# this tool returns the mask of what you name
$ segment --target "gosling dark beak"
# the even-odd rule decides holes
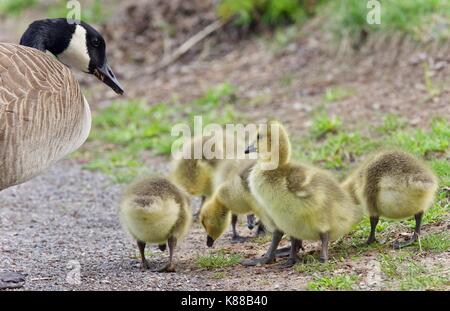
[[[102,67],[98,67],[95,69],[93,74],[101,81],[107,85],[112,89],[118,94],[121,95],[125,92],[123,88],[115,76],[112,70],[107,61],[106,60]]]
[[[212,237],[208,236],[207,237],[207,246],[211,248],[212,246],[213,248],[214,240]]]
[[[256,145],[252,145],[248,146],[245,150],[245,154],[249,154],[257,151],[257,150],[255,146]]]
[[[255,226],[255,216],[253,215],[247,215],[247,226],[249,230],[253,230],[253,229]]]

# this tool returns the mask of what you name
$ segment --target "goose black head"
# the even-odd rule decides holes
[[[84,22],[72,23],[65,19],[62,18],[58,19],[49,19],[36,21],[31,24],[23,35],[20,42],[21,45],[32,47],[45,52],[49,52],[56,56],[61,62],[70,67],[76,68],[86,73],[92,74],[119,94],[123,94],[124,90],[114,74],[107,61],[106,52],[106,44],[101,34],[92,27]]]

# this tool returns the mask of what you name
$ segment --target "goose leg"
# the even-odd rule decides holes
[[[369,245],[376,241],[375,232],[376,234],[376,228],[379,221],[379,217],[377,216],[371,216],[370,219],[371,229],[370,234],[366,243],[368,245]]]
[[[13,272],[0,272],[0,290],[9,289],[15,289],[23,287],[25,283],[25,276],[19,273]]]
[[[416,224],[415,229],[415,230],[411,238],[405,241],[401,242],[402,241],[397,241],[393,243],[393,248],[396,249],[400,249],[404,247],[408,246],[412,244],[420,237],[421,229],[421,225],[423,214],[423,212],[421,212],[415,215]]]
[[[173,263],[173,258],[174,250],[176,246],[177,242],[177,240],[175,237],[171,236],[168,240],[169,254],[169,263],[163,268],[158,271],[161,272],[176,272],[175,266]]]
[[[320,257],[320,262],[323,263],[327,262],[328,260],[328,252],[329,234],[327,233],[321,233],[320,235],[320,239],[322,243],[322,245]]]
[[[268,250],[264,256],[260,258],[256,259],[250,259],[242,261],[241,264],[245,266],[255,266],[260,265],[271,264],[275,263],[276,259],[276,258],[275,254],[278,246],[284,234],[283,232],[276,230],[275,230],[272,235],[272,241],[270,246]]]
[[[146,243],[141,241],[137,241],[137,244],[140,252],[142,264],[141,262],[141,269],[143,270],[147,270],[149,269],[149,265],[145,257],[145,251]]]

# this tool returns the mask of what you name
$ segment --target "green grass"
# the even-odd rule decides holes
[[[340,125],[339,118],[330,118],[325,114],[321,114],[314,121],[310,135],[294,141],[293,146],[293,158],[303,159],[330,169],[345,170],[359,157],[377,149],[383,147],[399,148],[412,153],[420,157],[430,158],[431,164],[438,176],[444,179],[447,184],[449,179],[448,163],[446,159],[434,158],[435,155],[444,156],[449,151],[450,123],[444,119],[439,118],[432,121],[429,130],[405,128],[401,121],[395,120],[391,117],[386,117],[384,124],[375,130],[382,134],[375,138],[357,132],[347,131]],[[326,139],[320,140],[325,132],[334,135],[327,135]]]
[[[327,261],[329,262],[324,263],[320,263],[318,259],[315,257],[311,255],[306,255],[301,259],[303,259],[303,263],[299,263],[294,266],[294,270],[300,273],[315,274],[319,272],[331,272],[336,269],[336,261],[332,260]]]
[[[333,290],[343,290],[345,291],[352,290],[360,278],[356,275],[338,275],[336,276],[319,276],[321,277],[316,276],[313,281],[309,282],[307,285],[308,290],[316,291]]]
[[[0,3],[0,14],[4,14],[16,16],[19,15],[25,10],[35,6],[39,2],[36,0],[2,0]]]
[[[240,263],[242,259],[241,255],[235,254],[228,254],[223,251],[218,251],[216,252],[212,252],[206,255],[199,255],[195,260],[197,267],[210,270],[224,268],[236,265]]]
[[[327,102],[334,102],[343,100],[348,98],[352,96],[352,91],[349,89],[344,88],[340,87],[337,87],[333,88],[328,88],[325,93],[324,96],[324,100]]]
[[[431,125],[431,131],[425,131],[421,129],[410,130],[408,131],[396,131],[387,141],[387,145],[389,145],[397,147],[413,153],[420,156],[428,156],[433,153],[443,153],[448,151],[450,142],[449,138],[450,136],[450,123],[444,119],[434,119]]]
[[[212,278],[217,280],[224,279],[225,277],[225,273],[223,272],[214,272],[212,276]]]
[[[386,276],[390,288],[397,288],[401,290],[437,290],[449,285],[449,275],[443,266],[434,266],[426,265],[418,261],[412,254],[401,251],[402,252],[397,252],[393,255],[387,254],[380,254],[381,270]]]
[[[272,235],[270,234],[265,234],[263,235],[259,235],[253,239],[252,238],[252,242],[259,244],[264,244],[270,242],[272,239]]]
[[[323,137],[327,134],[331,133],[335,134],[338,132],[342,125],[342,120],[338,117],[334,115],[330,117],[328,114],[324,113],[319,113],[313,120],[313,124],[311,128],[311,132],[315,137],[319,138]]]
[[[201,97],[189,103],[184,104],[178,103],[162,103],[150,105],[143,100],[115,101],[110,106],[95,113],[93,117],[93,127],[88,145],[81,151],[77,153],[76,157],[84,159],[86,169],[101,171],[114,177],[116,182],[121,183],[127,182],[140,173],[145,172],[144,166],[145,158],[156,155],[170,155],[173,143],[178,137],[171,137],[172,126],[183,121],[192,128],[194,116],[203,116],[203,126],[212,123],[224,124],[235,122],[240,119],[236,117],[232,104],[234,96],[234,88],[229,84],[222,84],[208,91]]]
[[[405,128],[406,126],[406,122],[400,117],[394,114],[388,114],[383,116],[383,121],[382,125],[374,129],[381,134],[385,135],[390,134],[397,131]]]
[[[381,1],[381,25],[369,25],[366,19],[368,12],[366,1],[354,0],[342,0],[340,1],[330,1],[327,13],[329,16],[329,25],[339,39],[344,36],[348,36],[358,41],[362,32],[375,33],[383,32],[385,33],[400,32],[408,34],[413,38],[424,43],[430,39],[446,40],[450,37],[449,21],[450,15],[450,2],[446,0],[387,0]]]
[[[450,249],[450,234],[447,232],[440,232],[442,233],[427,234],[421,241],[423,251],[424,250],[426,250],[436,252],[448,252]]]

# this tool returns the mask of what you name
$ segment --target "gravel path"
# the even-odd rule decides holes
[[[99,173],[82,170],[76,162],[65,160],[56,165],[46,173],[27,183],[2,191],[0,198],[0,271],[5,270],[20,272],[28,275],[24,290],[169,290],[258,289],[271,289],[276,288],[295,289],[304,282],[291,282],[298,279],[298,274],[289,280],[285,280],[286,273],[294,275],[293,271],[280,273],[275,270],[263,275],[260,273],[267,268],[256,268],[258,272],[252,273],[253,269],[228,269],[226,280],[217,280],[212,277],[213,272],[199,269],[195,266],[193,258],[207,251],[204,234],[198,224],[195,224],[186,240],[181,244],[176,253],[178,274],[165,274],[140,271],[139,266],[138,254],[134,243],[121,229],[117,216],[118,202],[120,198],[121,187],[113,184],[109,178]],[[155,255],[149,258],[152,267],[156,268],[166,262],[167,256],[152,246],[151,252]],[[227,236],[217,242],[218,247],[232,246]],[[76,284],[76,272],[79,265],[81,273],[81,284]],[[253,282],[254,275],[261,282]],[[237,250],[245,245],[238,245]]]
[[[28,275],[24,290],[305,290],[308,282],[314,278],[314,273],[299,273],[292,269],[281,269],[276,265],[249,268],[238,265],[232,267],[209,270],[199,268],[195,263],[197,256],[207,254],[206,235],[198,223],[194,223],[187,237],[176,250],[177,273],[166,274],[139,270],[140,261],[135,243],[122,230],[117,217],[118,204],[122,187],[113,184],[109,178],[99,173],[82,170],[79,164],[71,160],[63,160],[46,173],[25,184],[5,190],[0,195],[0,271],[15,271]],[[353,289],[388,289],[387,280],[379,270],[379,255],[377,251],[369,251],[356,256],[357,248],[349,252],[333,273],[358,275],[359,280]],[[269,244],[255,241],[232,245],[230,231],[215,243],[215,248],[241,255],[245,258],[262,255]],[[168,255],[151,246],[148,257],[152,269],[156,269],[166,262]],[[424,253],[418,259],[429,265],[448,263],[449,253],[436,254]],[[305,246],[307,252],[318,252],[319,244],[307,242]],[[163,162],[152,166],[158,171],[167,171],[167,165]],[[331,258],[340,258],[339,248],[329,250]],[[239,227],[241,235],[250,235],[242,222]],[[193,201],[194,210],[198,209],[198,200]],[[424,232],[434,229],[426,226]],[[284,240],[282,246],[288,245]]]

